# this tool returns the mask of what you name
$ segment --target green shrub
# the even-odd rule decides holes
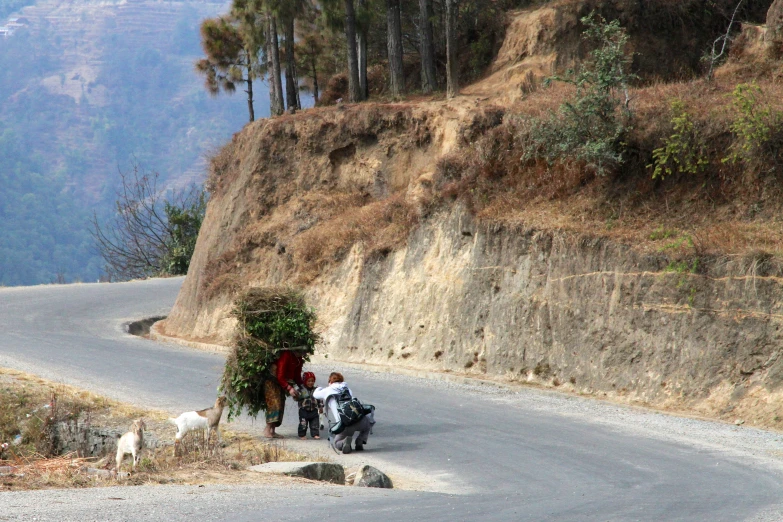
[[[201,190],[188,201],[178,205],[167,201],[165,203],[164,210],[167,220],[170,233],[166,241],[166,247],[161,264],[163,272],[172,275],[187,275],[191,258],[194,252],[198,234],[206,212],[207,196],[205,191]]]
[[[664,139],[664,146],[653,151],[653,163],[647,167],[654,168],[652,178],[664,178],[675,173],[684,173],[695,174],[704,170],[708,163],[705,153],[705,147],[682,101],[678,99],[673,99],[670,104],[671,120],[673,127],[673,133],[668,137]]]
[[[654,231],[650,234],[649,239],[654,241],[676,237],[680,234],[678,231],[672,229],[668,229],[661,225]]]
[[[688,234],[683,234],[678,236],[674,236],[673,241],[665,244],[659,248],[659,252],[664,252],[668,250],[677,250],[683,248],[694,248],[694,243],[692,237]]]
[[[617,20],[608,22],[599,15],[592,13],[580,20],[587,27],[582,37],[597,44],[587,61],[576,70],[569,70],[565,76],[555,76],[545,79],[545,86],[556,80],[576,86],[576,93],[572,99],[562,104],[557,113],[550,114],[548,118],[531,122],[528,131],[528,146],[522,160],[544,159],[549,163],[570,159],[582,162],[588,167],[603,175],[609,169],[621,164],[624,147],[622,138],[631,115],[628,105],[627,85],[636,76],[627,72],[630,59],[625,49],[629,37]]]
[[[735,139],[730,149],[729,155],[721,160],[725,163],[749,163],[755,160],[762,160],[771,142],[773,129],[780,120],[780,114],[760,102],[762,91],[755,81],[750,84],[744,83],[738,84],[732,93],[732,103],[738,115],[730,127]]]
[[[667,272],[673,272],[679,274],[693,274],[697,273],[698,269],[699,259],[695,257],[689,264],[686,260],[676,261],[671,261],[667,266],[664,271]]]
[[[283,288],[252,288],[240,296],[235,303],[233,315],[239,320],[232,350],[227,358],[220,386],[228,401],[230,419],[236,417],[245,409],[252,418],[266,408],[264,385],[266,380],[275,378],[271,372],[271,367],[277,360],[282,350],[295,350],[307,360],[313,352],[321,337],[313,330],[316,320],[315,312],[306,306],[303,296],[294,290]]]

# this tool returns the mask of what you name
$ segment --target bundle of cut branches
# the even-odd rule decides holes
[[[227,358],[220,387],[228,400],[230,418],[237,416],[245,409],[253,417],[266,408],[264,384],[267,379],[274,379],[272,368],[278,359],[281,351],[288,350],[296,351],[307,360],[314,351],[316,343],[321,339],[313,329],[316,319],[314,311],[307,307],[301,292],[285,287],[254,287],[237,297],[232,313],[238,320],[232,348]]]

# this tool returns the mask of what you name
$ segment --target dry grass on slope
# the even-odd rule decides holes
[[[410,232],[420,219],[415,207],[398,193],[379,201],[375,201],[363,206],[357,206],[342,212],[297,236],[293,242],[294,260],[297,276],[297,283],[305,284],[313,280],[325,269],[344,258],[350,248],[357,243],[362,244],[365,257],[384,256],[404,245]]]
[[[738,164],[723,160],[735,139],[730,127],[738,112],[732,104],[732,93],[738,84],[756,81],[762,94],[758,101],[772,112],[783,112],[783,88],[773,75],[749,76],[749,72],[772,68],[751,69],[732,62],[723,68],[712,83],[704,80],[667,84],[659,83],[631,91],[634,114],[631,131],[626,136],[626,160],[622,167],[606,176],[598,176],[577,162],[565,160],[550,166],[544,162],[521,162],[531,119],[543,117],[573,95],[572,87],[560,85],[538,90],[507,110],[501,124],[490,126],[480,135],[440,161],[436,181],[444,204],[459,200],[483,220],[549,230],[556,229],[617,240],[643,251],[660,251],[661,245],[654,231],[664,229],[688,239],[666,253],[745,254],[757,252],[780,254],[782,234],[778,216],[783,208],[783,191],[780,183],[783,172],[773,157],[760,157]],[[669,104],[674,98],[682,101],[704,143],[703,153],[708,162],[703,172],[675,174],[664,179],[652,179],[653,152],[673,132]],[[780,140],[783,128],[772,128],[771,140]]]
[[[735,138],[730,127],[737,115],[730,95],[738,84],[756,80],[771,111],[783,111],[783,89],[777,80],[780,62],[758,55],[752,29],[734,42],[732,60],[718,70],[716,80],[650,84],[631,90],[631,107],[635,113],[625,137],[625,163],[607,176],[598,176],[577,161],[521,161],[535,118],[544,118],[576,93],[571,86],[557,83],[546,89],[531,75],[508,75],[498,70],[490,79],[465,88],[466,95],[450,101],[431,99],[390,104],[370,103],[313,109],[252,124],[213,158],[209,184],[215,201],[227,194],[245,202],[235,228],[218,240],[203,270],[200,287],[204,299],[231,294],[247,283],[278,284],[284,281],[305,284],[337,265],[357,246],[366,259],[386,254],[404,245],[411,231],[434,210],[462,203],[481,220],[528,228],[565,231],[616,240],[640,250],[678,256],[779,252],[778,216],[783,204],[777,165],[765,160],[746,165],[722,161]],[[653,152],[674,132],[668,103],[680,99],[703,140],[708,166],[701,172],[652,180]],[[663,244],[657,237],[661,229],[681,239]],[[653,30],[639,17],[636,31]],[[512,82],[525,77],[524,90]]]
[[[722,162],[733,139],[729,126],[736,115],[730,95],[738,83],[752,80],[745,75],[721,73],[714,82],[660,83],[632,90],[633,122],[627,137],[626,161],[621,169],[601,177],[577,162],[521,162],[531,119],[544,117],[575,93],[568,85],[539,88],[510,108],[481,104],[472,106],[457,123],[455,145],[449,154],[440,156],[440,142],[419,139],[421,135],[443,136],[432,117],[392,126],[389,132],[373,133],[373,119],[388,110],[393,121],[400,106],[367,105],[351,107],[348,111],[320,109],[312,122],[305,118],[280,124],[287,131],[266,131],[254,137],[253,148],[270,150],[265,144],[272,139],[280,156],[272,167],[258,159],[246,190],[257,195],[231,244],[208,263],[202,285],[206,296],[230,294],[260,275],[262,285],[286,281],[305,285],[341,262],[354,246],[360,245],[366,260],[401,248],[421,219],[436,209],[462,203],[481,220],[528,228],[564,231],[612,239],[649,252],[661,252],[674,257],[715,254],[779,253],[781,234],[777,216],[783,205],[778,173],[761,164],[751,167]],[[672,131],[669,100],[680,99],[704,139],[709,166],[699,174],[676,174],[662,180],[652,180],[652,153]],[[431,189],[418,198],[411,197],[417,181],[407,155],[412,149],[427,157],[430,164],[416,168],[428,172]],[[783,111],[783,88],[767,76],[756,79],[772,109]],[[681,239],[662,243],[655,235],[661,229]],[[399,189],[392,190],[388,183],[402,172],[407,176]],[[257,160],[231,155],[233,164]],[[316,148],[310,133],[318,132],[322,139]],[[422,131],[424,120],[434,127]]]
[[[432,163],[428,156],[433,139],[429,112],[408,104],[364,104],[312,109],[302,113],[259,122],[248,128],[213,158],[209,184],[215,201],[234,191],[240,191],[244,217],[232,232],[229,243],[221,243],[218,252],[205,265],[200,288],[206,298],[234,293],[245,283],[267,273],[263,284],[291,283],[306,284],[327,267],[339,262],[355,244],[362,243],[366,256],[383,255],[403,244],[421,214],[421,205],[408,198],[407,189],[425,164]]]

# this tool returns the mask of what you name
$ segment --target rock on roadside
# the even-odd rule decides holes
[[[365,487],[385,488],[389,489],[394,488],[391,479],[384,473],[370,465],[363,465],[356,474],[353,484],[354,486]]]
[[[272,462],[253,466],[247,469],[255,472],[277,474],[307,478],[308,479],[329,482],[336,484],[345,485],[345,472],[342,465],[332,463],[316,462]]]
[[[113,470],[99,469],[90,467],[86,467],[86,473],[91,476],[102,478],[112,478],[121,479],[128,478],[131,474],[128,472],[117,472]]]

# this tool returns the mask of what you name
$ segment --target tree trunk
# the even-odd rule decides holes
[[[387,48],[389,63],[389,86],[392,97],[399,97],[404,91],[403,52],[400,7],[400,0],[387,0]]]
[[[272,62],[271,42],[267,41],[265,44],[266,64],[269,82],[269,89],[268,89],[270,104],[270,115],[273,116],[277,114],[278,101],[276,96],[276,92],[274,88],[274,83],[272,77],[272,70],[273,72]]]
[[[267,37],[264,42],[264,52],[266,60],[266,66],[267,76],[269,80],[269,90],[268,88],[270,103],[270,115],[272,116],[276,115],[277,111],[278,101],[276,97],[276,92],[274,88],[273,73],[271,39]],[[265,31],[268,33],[271,28],[271,15],[267,14],[265,22]]]
[[[447,98],[452,98],[457,95],[459,90],[458,79],[457,50],[457,28],[458,0],[445,0],[446,6],[446,31],[447,81],[446,92]]]
[[[254,121],[253,92],[253,82],[252,65],[248,59],[247,70],[247,81],[246,79],[247,87],[246,91],[247,95],[247,100],[249,115],[249,121],[252,122]]]
[[[311,65],[313,85],[314,104],[317,104],[319,100],[319,91],[317,71],[315,54],[311,59]]]
[[[294,50],[295,37],[294,36],[294,17],[292,16],[289,20],[285,20],[285,46],[286,68],[285,72],[286,82],[286,100],[288,108],[300,109],[298,98],[298,80],[296,73]]]
[[[367,79],[368,47],[367,27],[360,25],[357,30],[358,36],[357,41],[358,45],[359,63],[359,79],[361,91],[362,91],[363,99],[369,99],[369,91]],[[359,4],[362,11],[366,10],[366,4],[367,0],[359,0]]]
[[[285,111],[282,87],[278,40],[275,15],[269,14],[269,29],[268,33],[269,47],[269,51],[271,55],[271,73],[272,79],[270,86],[270,90],[274,90],[276,103],[271,109],[272,115],[280,115]]]
[[[363,99],[367,99],[369,97],[369,93],[367,81],[367,39],[366,32],[363,28],[358,31],[358,46],[359,77],[360,89],[362,93]]]
[[[437,89],[437,84],[435,66],[435,56],[433,38],[433,31],[431,19],[432,15],[432,11],[431,0],[419,0],[420,12],[420,47],[422,71],[422,89],[425,93],[429,93]]]
[[[353,0],[344,0],[345,8],[345,27],[348,55],[349,73],[348,77],[349,83],[349,102],[361,102],[363,99],[359,77],[359,69],[357,52],[356,25],[356,18],[354,8]]]

